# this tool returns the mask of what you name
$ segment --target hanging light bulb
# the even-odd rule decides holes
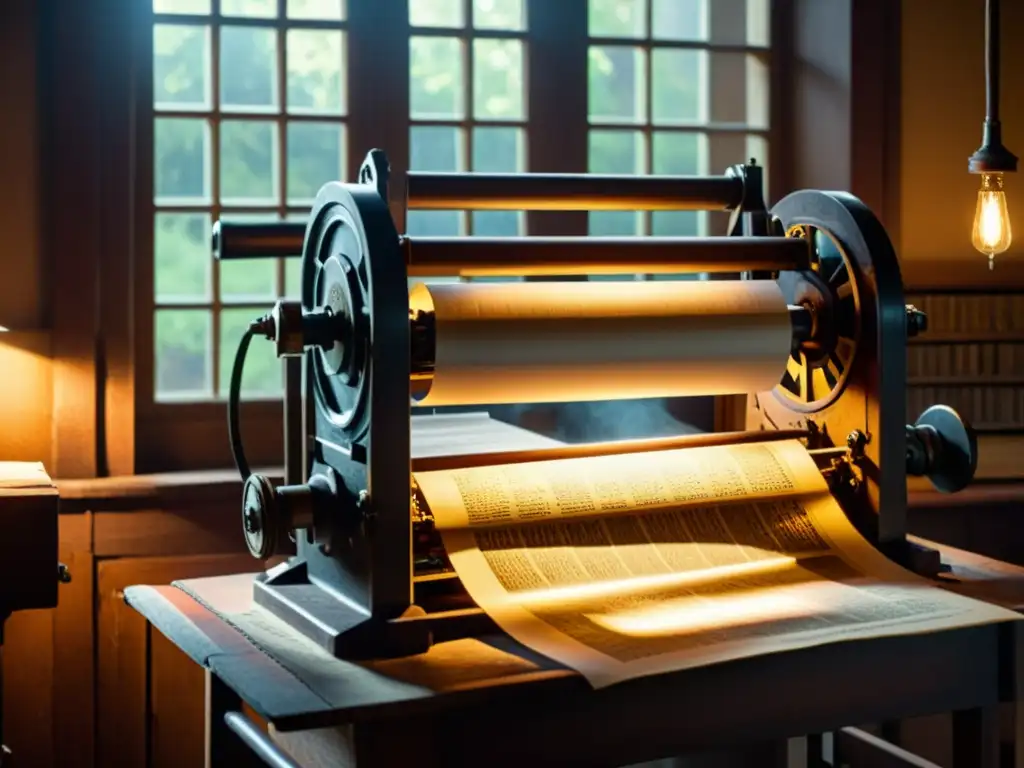
[[[999,114],[999,85],[1000,19],[999,0],[986,0],[985,46],[986,60],[986,116],[983,126],[983,139],[981,147],[969,158],[969,172],[982,175],[972,232],[972,244],[980,252],[987,255],[990,269],[994,268],[994,256],[1008,249],[1013,239],[1003,184],[1004,173],[1017,171],[1018,158],[1002,144]]]
[[[1012,242],[1012,233],[1005,193],[1003,189],[1003,178],[1001,173],[981,173],[982,183],[979,191],[972,233],[972,245],[980,252],[989,256],[989,269],[993,268],[995,255],[1005,252]]]

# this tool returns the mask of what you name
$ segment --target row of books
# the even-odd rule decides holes
[[[966,342],[920,345],[909,346],[907,354],[907,374],[911,384],[915,384],[915,379],[928,379],[930,384],[935,379],[949,378],[962,381],[969,377],[998,378],[1006,380],[1018,379],[1024,384],[1024,343],[1006,342],[990,342],[976,343]]]
[[[926,409],[933,405],[940,404],[952,407],[980,431],[1000,431],[1018,428],[1024,430],[1024,387],[996,386],[923,386],[909,388],[907,398],[907,418],[911,423]]]
[[[928,332],[924,335],[924,339],[933,334],[982,334],[1015,333],[1024,334],[1024,294],[936,294],[910,295],[906,296],[906,303],[914,305],[928,315]]]

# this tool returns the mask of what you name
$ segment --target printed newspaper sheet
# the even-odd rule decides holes
[[[946,592],[890,562],[859,535],[835,502],[813,460],[796,440],[415,473],[415,480],[434,517],[453,566],[473,599],[509,634],[523,644],[583,673],[595,688],[634,677],[844,640],[906,634],[1017,619],[1015,613]]]

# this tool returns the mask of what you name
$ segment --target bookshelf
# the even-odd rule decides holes
[[[907,417],[912,423],[924,409],[936,403],[946,404],[956,409],[973,424],[979,435],[979,465],[976,477],[979,481],[1024,480],[1024,293],[987,291],[950,290],[907,293],[906,300],[928,314],[928,331],[910,342],[908,348],[908,370]]]

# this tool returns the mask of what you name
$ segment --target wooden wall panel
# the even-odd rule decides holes
[[[51,352],[51,335],[45,331],[19,331],[0,333],[0,398],[0,460],[25,461],[41,461],[48,464],[52,454],[52,411],[53,369],[49,359]],[[2,306],[0,306],[0,324],[13,321],[5,320]]]
[[[205,763],[205,714],[203,705],[205,694],[205,669],[194,662],[157,631],[150,631],[150,690],[151,724],[149,768],[198,768]]]
[[[48,468],[53,477],[94,477],[97,473],[97,327],[98,292],[97,269],[101,245],[99,225],[101,220],[100,182],[101,176],[99,114],[94,100],[101,87],[97,78],[97,34],[103,23],[93,4],[72,0],[53,0],[38,5],[44,9],[45,69],[43,112],[49,157],[45,168],[50,174],[44,200],[48,213],[45,231],[54,278],[49,281],[52,292],[53,364],[53,458]]]
[[[95,653],[94,584],[94,560],[91,550],[92,514],[79,514],[60,517],[59,559],[70,569],[72,581],[59,587],[58,606],[54,613],[53,642],[53,662],[54,678],[52,712],[56,739],[54,759],[58,768],[84,768],[90,765],[94,749],[95,711],[94,701],[95,673],[93,661]]]

